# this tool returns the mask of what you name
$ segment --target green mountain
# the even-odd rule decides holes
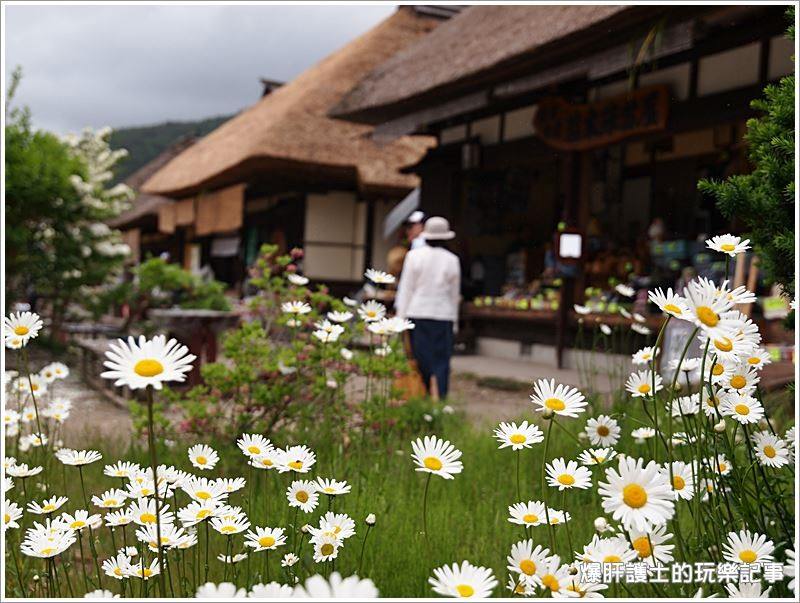
[[[117,164],[116,171],[116,181],[123,181],[130,175],[154,159],[173,144],[186,137],[200,137],[207,134],[233,116],[218,116],[196,121],[189,121],[181,122],[171,121],[160,124],[135,127],[122,128],[114,130],[110,139],[110,146],[114,149],[123,148],[128,150],[128,156]]]

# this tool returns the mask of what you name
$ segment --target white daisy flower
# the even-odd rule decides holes
[[[575,417],[584,411],[587,403],[583,395],[577,389],[561,384],[556,385],[555,380],[540,379],[533,384],[534,392],[530,396],[531,401],[543,412],[551,412],[560,416]]]
[[[391,284],[395,283],[396,279],[394,275],[388,273],[383,271],[370,268],[365,271],[365,278],[371,281],[376,284]]]
[[[673,561],[674,544],[666,544],[666,542],[672,539],[672,534],[666,533],[666,525],[657,525],[648,531],[644,530],[632,529],[630,535],[632,546],[640,559],[649,565],[661,565],[668,564]]]
[[[733,367],[730,376],[720,383],[722,386],[742,393],[746,393],[752,391],[760,381],[757,370],[751,366],[745,363],[739,363]]]
[[[128,462],[120,461],[112,465],[106,465],[104,468],[104,475],[111,477],[128,478],[142,470],[139,464]]]
[[[104,574],[117,580],[122,580],[128,577],[128,570],[131,564],[131,560],[126,554],[119,553],[114,557],[103,560],[102,567]]]
[[[220,562],[231,565],[236,564],[248,558],[248,554],[244,553],[239,553],[232,556],[221,554],[218,555],[217,558]]]
[[[771,585],[764,590],[760,581],[752,582],[743,582],[737,584],[724,584],[730,598],[742,598],[753,601],[758,599],[770,597]]]
[[[125,491],[118,489],[109,489],[100,495],[91,497],[92,502],[95,506],[108,509],[111,508],[120,508],[126,503],[127,495]]]
[[[724,558],[728,561],[739,564],[759,564],[773,561],[774,546],[772,541],[768,540],[766,536],[746,530],[740,530],[738,533],[730,531],[727,537],[727,542],[722,544],[723,554]]]
[[[318,492],[330,496],[336,496],[346,494],[351,491],[351,486],[345,481],[338,481],[334,479],[326,479],[318,476],[316,482]]]
[[[523,502],[516,503],[508,507],[509,515],[508,521],[515,524],[526,526],[535,526],[547,524],[545,504],[539,501],[528,501],[527,503]]]
[[[20,520],[23,514],[22,508],[16,503],[5,498],[3,508],[3,531],[13,528],[20,528],[18,520]]]
[[[241,451],[248,457],[252,459],[259,457],[274,448],[269,439],[260,434],[244,434],[237,440],[237,444]]]
[[[784,572],[784,576],[792,578],[787,587],[796,594],[796,572],[797,568],[796,551],[794,547],[785,551],[786,557],[786,563],[783,568]]]
[[[650,364],[653,360],[656,355],[657,356],[660,350],[650,346],[648,346],[639,350],[632,355],[632,363],[639,365],[645,364],[643,365]]]
[[[344,329],[341,325],[328,323],[324,328],[313,331],[312,335],[322,343],[332,343],[337,341],[340,336],[344,333]]]
[[[738,253],[743,253],[750,248],[749,243],[749,239],[742,240],[740,237],[729,234],[715,236],[705,241],[708,248],[718,252],[727,254],[731,257],[735,257]]]
[[[454,563],[451,567],[446,565],[433,570],[433,576],[429,578],[429,582],[434,592],[446,597],[463,598],[486,598],[490,596],[498,583],[493,574],[491,569],[472,565],[467,561],[463,561],[460,566]]]
[[[598,483],[598,492],[602,498],[602,507],[606,513],[611,513],[614,520],[619,521],[628,529],[647,530],[650,526],[663,524],[674,516],[674,496],[671,484],[654,461],[650,461],[645,467],[643,459],[624,457],[619,460],[618,469],[609,468],[604,471],[607,482]]]
[[[143,560],[141,560],[135,564],[129,565],[126,570],[126,575],[129,577],[134,577],[146,581],[159,575],[160,571],[159,563],[157,558],[154,558],[149,565],[145,565]]]
[[[27,556],[49,559],[61,554],[73,545],[77,540],[76,533],[72,530],[52,530],[48,521],[46,528],[38,524],[34,524],[45,529],[38,531],[33,531],[33,529],[29,529],[24,540],[20,546],[20,551]]]
[[[234,598],[243,598],[247,596],[247,591],[243,588],[237,588],[233,583],[225,582],[219,584],[215,584],[210,581],[198,587],[195,598],[210,598],[224,600]]]
[[[283,473],[291,471],[298,473],[307,473],[316,462],[316,457],[313,451],[304,445],[297,445],[286,448],[280,455],[279,460],[280,462],[277,467],[279,472]]]
[[[344,296],[342,299],[342,301],[346,306],[351,307],[355,307],[358,305],[358,301],[354,299]]]
[[[651,396],[663,389],[663,385],[661,375],[655,374],[650,370],[632,372],[625,384],[626,390],[634,397],[646,397]]]
[[[732,326],[729,322],[722,319],[721,315],[731,309],[733,304],[726,298],[717,295],[717,289],[713,282],[701,277],[690,282],[684,290],[684,295],[688,304],[690,320],[710,337],[714,339],[720,339],[730,333]]]
[[[749,353],[749,354],[745,355],[744,362],[753,367],[760,370],[762,368],[766,365],[771,363],[772,359],[769,353],[763,348],[758,347]]]
[[[454,447],[449,441],[443,440],[435,436],[425,436],[424,439],[420,438],[412,442],[412,458],[418,467],[414,470],[429,473],[448,479],[453,479],[455,474],[462,473],[463,465],[460,459],[463,453]]]
[[[585,431],[591,443],[596,446],[603,446],[608,447],[615,446],[619,440],[621,429],[616,420],[606,415],[600,415],[596,418],[589,418],[585,427]]]
[[[382,304],[374,300],[369,300],[361,305],[358,309],[358,313],[361,319],[366,322],[373,322],[382,319],[386,314],[386,307]]]
[[[281,466],[284,451],[278,448],[270,448],[259,456],[251,459],[248,464],[256,468],[269,470],[270,469],[276,469]]]
[[[126,510],[122,510],[120,511],[113,511],[106,514],[104,518],[105,524],[110,527],[115,527],[129,525],[133,520],[131,514]]]
[[[724,476],[729,474],[732,468],[731,465],[724,454],[719,454],[714,457],[705,460],[706,464],[714,471]]]
[[[640,444],[644,443],[646,439],[649,439],[655,437],[656,433],[655,429],[648,427],[641,427],[636,429],[632,430],[631,435],[634,439],[636,443]]]
[[[511,592],[514,596],[531,597],[536,594],[536,587],[534,583],[523,576],[520,576],[517,580],[514,576],[509,576],[509,580],[507,584],[506,589]]]
[[[299,286],[304,286],[309,283],[309,279],[301,275],[291,272],[287,274],[287,280],[292,284]]]
[[[248,595],[249,598],[257,598],[261,599],[270,598],[274,598],[287,599],[291,597],[293,592],[293,587],[289,585],[285,585],[274,581],[267,584],[257,584],[253,585]],[[286,555],[292,555],[290,553]]]
[[[589,469],[579,465],[574,459],[567,462],[562,458],[557,458],[546,464],[547,481],[550,486],[557,487],[559,491],[576,488],[579,489],[588,489],[591,485],[591,473]]]
[[[134,523],[141,526],[145,526],[149,524],[155,525],[157,520],[156,513],[156,501],[151,498],[142,498],[131,502],[126,512],[131,518]],[[173,523],[175,515],[171,512],[166,504],[162,503],[159,513],[159,518],[161,525]]]
[[[245,540],[244,545],[253,548],[254,552],[269,550],[273,550],[286,543],[286,537],[283,528],[256,527],[245,535]]]
[[[318,504],[319,496],[315,482],[304,480],[294,480],[287,490],[286,494],[290,507],[298,507],[305,513],[312,513]]]
[[[182,527],[178,527],[171,523],[160,525],[160,534],[161,536],[160,543],[161,548],[169,549],[175,547],[178,541],[186,535]],[[151,552],[158,552],[158,533],[159,529],[156,524],[148,524],[138,529],[135,534],[138,540],[146,544]]]
[[[38,314],[28,311],[9,314],[4,320],[4,338],[19,338],[21,343],[20,347],[26,345],[30,339],[36,338],[43,325],[42,321]]]
[[[299,562],[299,557],[293,553],[286,553],[283,557],[281,561],[281,567],[291,567],[295,565],[295,564]]]
[[[673,461],[671,465],[672,469],[672,474],[671,481],[675,499],[691,500],[694,496],[694,478],[697,471],[693,470],[692,465],[679,461]],[[669,479],[670,477],[670,469],[667,465],[663,470],[664,475]]]
[[[625,297],[632,298],[635,294],[635,289],[627,285],[623,284],[619,284],[615,286],[615,291],[621,295]]]
[[[188,372],[192,370],[192,363],[196,357],[189,353],[188,348],[174,339],[167,340],[165,336],[159,335],[150,340],[141,335],[138,340],[130,336],[126,342],[120,339],[110,345],[110,350],[105,352],[107,359],[103,365],[110,370],[101,373],[101,377],[114,380],[114,386],[126,386],[134,390],[151,386],[156,389],[161,389],[164,382],[183,382]]]
[[[672,417],[677,418],[683,416],[691,416],[700,412],[700,395],[696,393],[689,395],[676,398],[672,400],[671,406],[667,407]]]
[[[759,422],[764,415],[764,409],[761,403],[757,399],[745,394],[732,394],[724,398],[719,408],[720,412],[723,416],[729,416],[741,424],[754,424]]]
[[[546,559],[542,567],[537,569],[537,574],[544,588],[550,591],[550,593],[554,598],[566,593],[565,588],[573,578],[570,572],[570,567],[566,564],[561,564],[560,557],[554,554]]]
[[[611,448],[591,448],[581,452],[578,457],[578,460],[584,465],[588,466],[604,464],[613,458],[617,455],[616,451]]]
[[[379,598],[379,593],[373,582],[368,579],[363,579],[355,575],[344,578],[337,572],[333,572],[328,579],[320,575],[315,575],[308,578],[303,585],[295,586],[292,596],[304,598],[337,598],[350,599]]]
[[[576,553],[576,559],[580,559],[583,563],[601,563],[605,564],[616,563],[628,563],[636,560],[636,553],[631,547],[625,537],[620,535],[607,538],[602,538],[596,533],[592,539],[584,548],[582,553]]]
[[[56,511],[68,501],[68,498],[64,496],[54,496],[49,499],[44,500],[41,504],[35,501],[28,502],[27,510],[32,513],[40,515],[49,515]]]
[[[571,516],[568,512],[548,507],[547,511],[547,515],[549,518],[549,523],[553,525],[559,525],[570,521]]]
[[[227,498],[228,494],[223,484],[217,480],[212,480],[202,477],[191,476],[181,483],[180,488],[191,498],[196,501],[201,502],[206,501],[211,499],[221,501]]]
[[[25,463],[20,463],[18,464],[14,464],[6,468],[6,473],[11,476],[24,479],[41,473],[43,470],[43,466],[30,467]]]
[[[56,458],[64,464],[66,465],[81,466],[86,465],[101,459],[102,455],[98,452],[93,450],[84,450],[78,451],[61,447],[55,454]]]
[[[302,301],[290,301],[282,303],[281,308],[282,312],[287,314],[294,315],[302,315],[310,313],[312,310],[311,306],[307,303]]]
[[[537,574],[537,570],[544,566],[546,560],[550,553],[549,549],[544,548],[540,545],[534,546],[534,541],[530,539],[516,542],[512,547],[510,554],[507,558],[507,569],[513,574],[517,574],[538,585],[539,581]]]
[[[326,314],[329,320],[337,323],[342,323],[347,322],[353,318],[353,314],[348,311],[330,311]]]
[[[767,466],[777,468],[781,467],[790,463],[790,452],[785,442],[778,437],[767,431],[755,432],[751,437],[755,448],[756,456],[761,464]]]
[[[178,510],[178,519],[184,526],[189,527],[193,526],[205,520],[208,520],[223,508],[223,504],[216,500],[211,499],[200,502],[195,500],[191,502],[185,507]]]
[[[250,527],[250,523],[245,514],[237,507],[228,507],[226,514],[212,517],[210,521],[210,526],[215,530],[221,534],[228,536],[246,531]]]
[[[332,536],[322,536],[313,542],[313,558],[316,563],[320,563],[333,560],[337,558],[339,549],[342,545],[342,541]]]
[[[494,436],[500,443],[499,449],[510,447],[514,450],[520,450],[524,448],[530,448],[532,445],[543,441],[544,437],[539,427],[534,424],[530,424],[526,421],[520,424],[501,422],[498,427],[494,429]]]
[[[197,468],[203,470],[208,470],[213,469],[219,460],[219,457],[216,451],[208,445],[198,444],[188,448],[188,457],[192,465]]]

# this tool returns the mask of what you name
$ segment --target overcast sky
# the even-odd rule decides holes
[[[395,6],[29,6],[5,5],[5,27],[6,79],[15,65],[21,65],[25,73],[14,103],[29,105],[35,126],[63,133],[86,127],[143,125],[170,120],[187,120],[232,113],[257,101],[261,92],[259,77],[288,80],[392,13]]]

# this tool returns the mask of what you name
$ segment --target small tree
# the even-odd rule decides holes
[[[113,165],[124,156],[125,151],[112,151],[107,144],[111,129],[87,130],[79,135],[60,138],[53,134],[32,129],[28,109],[11,109],[7,105],[5,170],[6,174],[6,292],[8,301],[44,299],[52,319],[52,331],[57,332],[70,304],[83,301],[117,274],[130,251],[122,242],[120,234],[104,223],[126,208],[133,193],[126,185],[110,186]],[[22,74],[16,70],[9,91],[10,97]]]
[[[778,84],[766,86],[763,98],[754,100],[751,106],[763,115],[748,120],[746,138],[748,145],[748,156],[755,168],[750,174],[733,176],[722,182],[702,180],[698,189],[715,195],[720,210],[726,217],[739,219],[745,224],[768,281],[779,285],[784,293],[792,298],[795,294],[795,236],[794,225],[795,203],[795,153],[794,138],[795,76],[788,76],[781,79]],[[794,26],[786,32],[789,37],[794,38]],[[789,16],[794,23],[794,9],[790,9]]]

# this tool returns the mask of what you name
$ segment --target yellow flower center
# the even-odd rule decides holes
[[[725,252],[729,252],[734,251],[735,247],[735,245],[728,243],[724,244],[723,243],[720,247],[721,250]]]
[[[104,506],[112,507],[117,505],[118,503],[119,502],[115,499],[107,499],[103,502]]]
[[[86,526],[85,522],[80,520],[76,520],[70,524],[70,528],[76,530]]]
[[[207,464],[207,462],[208,462],[206,457],[202,455],[198,455],[195,460],[198,464],[203,465]]]
[[[295,460],[288,463],[288,466],[291,468],[299,471],[303,466],[303,462],[299,460]]]
[[[564,410],[566,405],[562,400],[555,398],[548,398],[545,402],[545,406],[549,409],[555,411],[559,411]]]
[[[575,479],[572,475],[568,474],[562,474],[558,476],[557,480],[560,484],[564,485],[569,486],[573,485],[575,483]]]
[[[608,555],[603,559],[603,563],[619,563],[622,561],[620,557],[616,555],[610,554],[612,555]]]
[[[718,406],[719,402],[718,398],[714,396],[715,397],[712,397],[708,398],[706,402],[709,407],[714,407],[714,408]]]
[[[309,495],[307,492],[303,491],[298,491],[295,495],[296,500],[297,500],[302,503],[306,503],[309,499]]]
[[[321,554],[325,556],[329,556],[333,554],[334,550],[334,546],[329,543],[325,543],[321,546],[320,550]]]
[[[475,591],[473,587],[469,585],[465,584],[460,584],[455,587],[460,597],[464,598],[468,598],[473,596]]]
[[[258,543],[261,547],[270,547],[274,545],[275,543],[275,539],[271,536],[261,536],[263,537],[259,538]]]
[[[676,475],[674,476],[673,477],[673,486],[675,490],[680,490],[684,489],[686,485],[685,480],[680,476]]]
[[[526,442],[526,436],[522,434],[514,434],[510,436],[509,440],[514,444],[522,444]]]
[[[728,337],[724,337],[719,340],[714,340],[714,344],[717,349],[723,352],[730,352],[733,348],[733,343]]]
[[[539,519],[537,515],[533,514],[525,514],[523,517],[523,521],[527,523],[534,523],[538,522]]]
[[[123,574],[121,568],[117,567],[115,568],[114,568],[113,572],[115,576],[122,576]]]
[[[648,497],[644,488],[635,483],[626,485],[623,489],[623,500],[628,507],[637,508],[641,508],[647,503]]]
[[[268,467],[273,465],[272,460],[268,458],[265,458],[261,460],[262,465],[266,466]]]
[[[677,306],[673,304],[669,303],[664,305],[663,310],[674,314],[680,315],[682,314],[682,310]]]
[[[258,454],[260,453],[260,449],[258,446],[252,445],[248,447],[248,452],[250,452],[252,454]]]
[[[143,568],[142,572],[142,576],[146,578],[149,578],[152,574],[153,573],[151,569],[149,568]]]
[[[51,512],[55,510],[56,508],[57,507],[53,504],[47,504],[41,509],[45,512]]]
[[[435,457],[426,457],[424,460],[424,466],[429,469],[433,471],[437,471],[442,469],[443,465],[442,461]]]
[[[712,370],[712,374],[715,376],[720,376],[724,371],[724,366],[718,363],[713,366]]]
[[[757,553],[752,550],[747,549],[740,552],[738,556],[743,563],[753,563],[757,558]]]
[[[555,516],[551,518],[550,523],[554,525],[559,523],[559,518]]]
[[[140,521],[144,523],[155,523],[156,521],[156,516],[153,514],[148,512],[140,515]]]
[[[5,515],[4,513],[4,523],[10,523],[11,519],[11,518],[10,514],[6,513]]]
[[[746,361],[751,365],[756,365],[760,364],[761,360],[761,358],[757,357],[751,357]]]
[[[553,592],[559,591],[560,587],[559,583],[556,577],[552,574],[546,574],[541,580],[544,586],[548,588]]]
[[[603,437],[607,436],[611,433],[610,432],[609,428],[605,425],[600,425],[596,428],[596,432],[599,436]]]
[[[221,533],[232,533],[236,532],[236,527],[231,525],[225,525],[227,526],[223,526],[220,530]]]
[[[719,317],[717,313],[713,311],[710,307],[706,306],[698,306],[695,311],[699,321],[704,325],[710,327],[715,327],[719,322]]]
[[[158,360],[152,359],[144,359],[137,362],[134,367],[134,372],[141,377],[153,377],[159,375],[164,371],[164,367]]]
[[[14,334],[21,337],[26,335],[29,333],[29,329],[26,326],[20,325],[14,328]]]
[[[50,556],[55,550],[56,549],[51,547],[47,547],[40,550],[40,554],[44,556]]]
[[[210,515],[211,511],[208,509],[201,509],[195,516],[199,519],[204,519]]]
[[[774,447],[770,445],[766,445],[763,450],[764,455],[769,458],[774,458],[776,455],[776,451]]]
[[[640,393],[645,394],[649,393],[651,390],[651,386],[648,384],[643,384],[639,385],[638,390]]]
[[[203,500],[207,500],[211,498],[211,494],[209,492],[203,491],[199,491],[195,493],[196,498]]]
[[[723,462],[722,462],[718,464],[718,469],[720,473],[724,473],[727,469],[727,465]]]
[[[39,385],[35,383],[33,383],[31,387],[33,391],[37,391],[39,389]]]
[[[735,411],[740,415],[746,416],[750,414],[750,409],[747,405],[743,404],[737,404],[735,407]]]
[[[526,575],[531,576],[535,574],[536,570],[536,565],[534,561],[530,559],[525,559],[520,562],[519,566],[521,571]]]
[[[652,552],[649,539],[647,535],[635,539],[632,543],[633,548],[636,550],[640,558],[646,558],[651,556]]]
[[[747,382],[745,378],[741,375],[736,375],[731,378],[730,382],[730,386],[735,389],[740,389],[746,386]]]

